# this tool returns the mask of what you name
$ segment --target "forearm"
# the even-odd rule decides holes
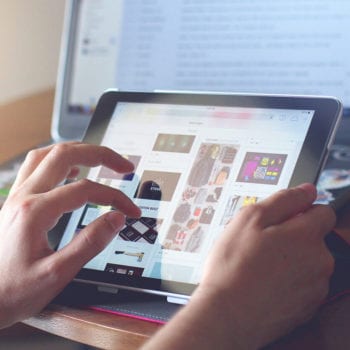
[[[216,348],[221,350],[230,349],[249,350],[258,348],[253,337],[249,337],[245,334],[246,330],[242,329],[240,323],[227,316],[230,312],[225,311],[231,307],[224,303],[218,298],[197,297],[197,294],[190,303],[174,316],[174,318],[157,333],[143,348],[143,350],[149,350],[164,349],[171,350],[182,349],[180,350],[192,349],[211,350]]]

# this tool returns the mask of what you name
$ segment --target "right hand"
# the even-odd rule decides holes
[[[335,226],[335,216],[333,210],[327,206],[311,205],[316,197],[316,190],[312,184],[305,184],[297,188],[281,191],[264,201],[246,208],[239,213],[229,225],[209,258],[201,285],[196,294],[201,294],[217,300],[216,305],[222,312],[222,327],[234,328],[247,340],[254,340],[255,345],[262,346],[291,330],[297,325],[309,319],[327,295],[329,286],[329,280],[334,267],[334,261],[324,242],[324,236]]]
[[[301,323],[309,319],[327,295],[330,277],[334,267],[334,261],[324,242],[324,236],[335,226],[335,213],[329,206],[312,205],[317,195],[315,187],[309,183],[296,188],[280,191],[266,200],[245,208],[232,220],[218,240],[206,264],[202,281],[190,300],[189,304],[185,307],[146,345],[145,349],[202,349],[257,349],[280,337]]]

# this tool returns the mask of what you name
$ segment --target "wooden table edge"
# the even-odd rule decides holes
[[[27,325],[49,333],[91,346],[104,349],[114,349],[118,348],[125,349],[137,349],[143,344],[159,329],[160,325],[119,315],[115,315],[82,308],[75,308],[53,304],[51,304],[37,315],[24,320],[23,323]]]

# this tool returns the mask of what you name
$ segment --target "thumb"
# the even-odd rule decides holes
[[[68,283],[78,272],[85,264],[99,253],[107,246],[125,224],[125,217],[121,212],[111,211],[101,216],[87,226],[76,235],[70,243],[54,254],[50,257],[55,259],[55,265],[62,274],[61,279]]]

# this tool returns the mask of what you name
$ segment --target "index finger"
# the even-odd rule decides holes
[[[288,221],[289,231],[294,233],[303,232],[315,232],[316,235],[320,235],[323,237],[330,232],[333,228],[335,224],[336,218],[333,210],[327,205],[322,205],[318,204],[312,206],[306,211],[301,215],[292,218]]]
[[[296,187],[279,191],[266,199],[255,205],[260,208],[260,214],[258,219],[263,227],[267,227],[271,225],[278,224],[287,220],[292,217],[305,211],[310,208],[313,202],[315,201],[317,193],[314,185],[306,183]]]
[[[117,172],[126,173],[131,172],[134,168],[133,164],[119,154],[106,147],[96,145],[80,143],[62,143],[56,145],[49,151],[26,181],[26,187],[29,192],[34,193],[43,193],[53,188],[65,180],[73,167],[80,166],[95,167],[93,166],[103,165]]]

